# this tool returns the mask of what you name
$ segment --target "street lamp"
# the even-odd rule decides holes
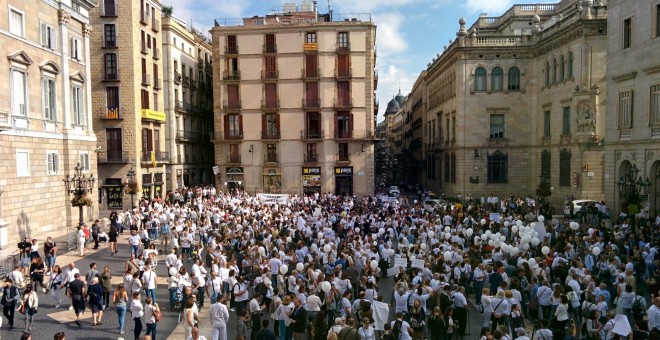
[[[88,177],[82,173],[84,169],[78,162],[74,170],[74,176],[67,174],[63,180],[66,188],[67,194],[73,194],[74,196],[71,200],[72,206],[75,206],[79,208],[79,223],[83,224],[84,221],[83,216],[83,206],[91,206],[93,203],[91,198],[86,195],[91,193],[96,179],[91,173]]]
[[[619,197],[623,199],[627,197],[634,200],[635,198],[640,199],[645,198],[651,185],[651,182],[649,178],[643,179],[638,175],[640,171],[634,163],[631,167],[626,168],[624,173],[616,183],[619,190]],[[627,202],[630,203],[638,203],[636,202]]]
[[[137,181],[135,179],[136,173],[135,168],[131,167],[126,176],[127,176],[126,185],[126,193],[130,194],[131,196],[131,209],[135,209],[134,200],[134,196],[138,191],[137,185]]]

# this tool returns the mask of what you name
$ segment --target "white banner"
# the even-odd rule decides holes
[[[269,194],[259,193],[258,196],[260,202],[264,205],[270,205],[274,204],[285,205],[288,203],[289,195],[287,194]]]

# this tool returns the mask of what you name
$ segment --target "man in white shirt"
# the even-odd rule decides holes
[[[653,300],[653,305],[649,308],[647,312],[648,318],[648,325],[649,331],[653,334],[660,335],[660,297],[655,297]]]
[[[234,298],[237,314],[237,315],[241,315],[241,312],[247,309],[247,305],[249,300],[248,288],[247,284],[242,276],[238,276],[238,282],[231,288],[234,293]]]
[[[222,295],[218,295],[218,297],[215,301],[210,308],[209,313],[209,317],[212,327],[212,340],[227,340],[227,323],[229,319],[229,315],[227,307],[222,303],[223,299]]]
[[[403,312],[396,312],[396,320],[391,322],[392,332],[395,340],[412,340],[411,333],[413,333],[413,330],[407,322],[403,320]]]
[[[465,288],[461,286],[452,294],[452,298],[454,301],[454,317],[458,324],[458,328],[456,331],[461,338],[465,333],[466,328],[467,324],[467,316],[468,318],[467,309],[467,300],[465,297]]]
[[[553,339],[553,335],[552,331],[548,329],[548,322],[545,320],[541,320],[540,323],[540,328],[533,334],[532,339],[538,339],[542,340],[544,339],[551,340]]]
[[[131,248],[131,252],[134,257],[138,259],[138,251],[141,243],[141,239],[140,237],[135,230],[131,230],[131,232],[128,238],[128,242]]]
[[[251,340],[255,340],[257,333],[261,327],[261,317],[264,310],[266,306],[262,304],[263,298],[262,293],[255,293],[254,297],[250,300],[249,305],[249,312],[251,316],[252,323]]]
[[[157,275],[155,271],[151,267],[151,265],[146,265],[142,276],[143,284],[146,290],[146,297],[151,297],[155,305],[156,302],[156,283]]]
[[[277,276],[279,273],[279,269],[282,264],[281,260],[279,258],[279,254],[274,252],[274,256],[269,260],[269,263],[271,271],[271,282],[277,282]]]
[[[206,294],[210,297],[210,301],[213,302],[217,301],[217,297],[222,295],[223,281],[217,274],[215,271],[211,271],[211,277],[207,280],[206,285]]]
[[[64,288],[68,288],[69,283],[73,282],[75,279],[75,274],[79,274],[79,272],[78,268],[76,268],[74,263],[69,263],[68,267],[64,272],[65,276],[65,280],[62,284]],[[69,310],[73,310],[73,305],[69,307]]]

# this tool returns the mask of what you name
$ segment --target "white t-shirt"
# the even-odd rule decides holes
[[[140,244],[141,240],[140,236],[136,235],[131,235],[128,237],[130,245],[134,246],[138,246]]]
[[[149,271],[143,273],[142,278],[147,286],[146,288],[149,289],[156,289],[156,281],[157,275],[153,270],[149,270]]]

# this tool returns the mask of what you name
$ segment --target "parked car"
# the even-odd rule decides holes
[[[582,207],[585,206],[598,203],[597,201],[593,200],[585,199],[581,199],[583,200],[574,200],[566,204],[564,208],[564,215],[572,217],[581,217],[582,211]],[[571,212],[571,204],[573,208],[573,211],[571,215]]]
[[[398,187],[399,186],[390,186],[389,191],[390,194],[397,197],[400,195],[400,191]]]

